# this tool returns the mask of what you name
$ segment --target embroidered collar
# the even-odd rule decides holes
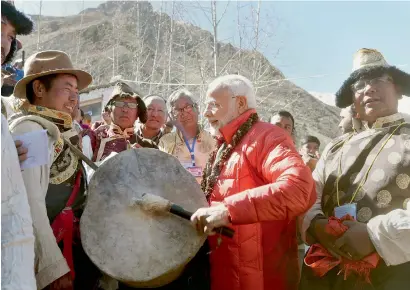
[[[133,127],[129,128],[127,128],[123,130],[118,126],[112,123],[109,127],[108,132],[107,132],[109,137],[115,137],[128,139],[131,138],[132,135],[134,135],[134,129]]]
[[[55,110],[40,106],[32,105],[30,105],[26,107],[28,108],[22,108],[22,113],[25,114],[23,113],[30,115],[36,115],[44,118],[53,123],[59,128],[60,132],[64,132],[68,130],[72,129],[72,120],[71,116],[67,113]]]
[[[370,127],[367,122],[363,122],[366,129],[377,129],[384,128],[400,124],[400,123],[404,122],[404,119],[401,113],[395,113],[395,114],[388,116],[378,118],[372,126]]]

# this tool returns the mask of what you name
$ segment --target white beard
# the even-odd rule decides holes
[[[218,124],[216,127],[213,127],[211,124],[210,127],[209,131],[212,136],[220,136],[221,134],[222,133],[218,130],[221,128],[219,121]]]
[[[215,127],[211,125],[210,126],[210,130],[209,130],[212,136],[220,136],[222,135],[220,131],[221,128],[228,124],[233,120],[238,117],[238,114],[235,113],[235,103],[232,99],[229,105],[229,107],[228,114],[223,119],[219,120],[216,126]]]

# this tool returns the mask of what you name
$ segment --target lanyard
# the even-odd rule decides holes
[[[192,145],[191,147],[188,141],[185,137],[185,136],[183,137],[186,145],[190,153],[191,158],[192,162],[192,166],[195,167],[195,155],[194,151],[197,138],[195,135],[195,138],[193,140]]]

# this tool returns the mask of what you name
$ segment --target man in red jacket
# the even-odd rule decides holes
[[[316,199],[314,185],[310,170],[304,163],[296,150],[290,137],[281,129],[271,124],[259,121],[256,111],[256,98],[251,82],[244,77],[237,75],[229,75],[218,78],[209,85],[207,96],[207,103],[205,115],[211,127],[211,133],[218,138],[218,147],[212,155],[205,169],[202,186],[211,206],[199,209],[191,218],[198,231],[209,234],[212,290],[264,290],[273,289],[280,290],[297,289],[299,277],[297,254],[296,227],[296,217],[307,211]],[[232,239],[222,237],[212,232],[214,227],[229,225],[236,231]]]

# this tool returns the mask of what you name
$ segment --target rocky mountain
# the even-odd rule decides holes
[[[339,110],[318,100],[301,88],[291,82],[259,52],[241,50],[228,43],[218,42],[216,50],[213,49],[214,39],[210,32],[171,17],[167,14],[154,11],[150,2],[118,1],[108,1],[93,9],[88,9],[77,15],[65,17],[41,17],[39,42],[37,32],[22,38],[27,56],[38,50],[55,49],[69,53],[76,66],[90,72],[93,76],[95,85],[107,83],[114,75],[120,75],[123,79],[135,81],[139,90],[144,94],[157,93],[167,97],[175,89],[185,87],[195,93],[202,103],[206,89],[206,84],[216,75],[239,73],[253,80],[258,96],[258,109],[264,120],[268,120],[273,113],[281,109],[289,110],[295,117],[297,135],[301,137],[306,134],[312,134],[318,136],[324,144],[339,134],[337,126],[339,122]],[[215,67],[214,58],[215,51],[217,56]],[[33,19],[38,19],[34,14]]]

